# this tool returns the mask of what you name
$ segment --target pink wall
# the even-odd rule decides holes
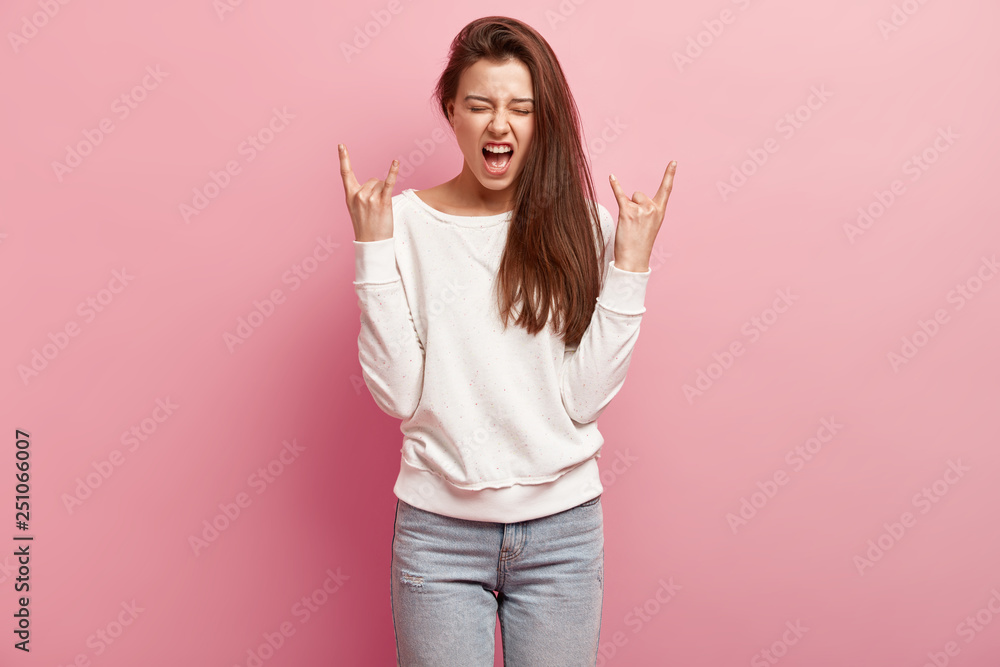
[[[462,162],[429,98],[452,36],[471,18],[500,12],[534,24],[559,54],[582,112],[602,204],[618,213],[606,176],[613,171],[628,191],[654,192],[669,159],[679,160],[675,187],[656,247],[643,327],[627,384],[603,418],[607,581],[601,665],[994,666],[1000,663],[1000,453],[997,446],[1000,298],[997,178],[997,4],[983,0],[625,2],[469,3],[194,2],[11,0],[0,11],[7,51],[0,59],[3,80],[0,244],[4,533],[0,570],[4,665],[247,665],[268,634],[291,629],[265,666],[393,665],[389,561],[401,436],[397,422],[379,411],[360,379],[350,226],[335,146],[347,142],[359,180],[384,176],[394,156],[404,161],[397,189],[431,187],[457,174]],[[15,534],[31,534],[31,654],[13,650]],[[31,514],[28,532],[13,528],[15,428],[30,432]],[[247,339],[232,343],[238,324],[278,290],[280,300]],[[189,541],[223,510],[240,514],[199,549]]]

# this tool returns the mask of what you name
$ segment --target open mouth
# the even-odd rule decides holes
[[[482,152],[487,170],[493,174],[499,175],[505,173],[510,163],[513,151],[509,146],[506,151],[497,153],[489,150],[484,146]]]

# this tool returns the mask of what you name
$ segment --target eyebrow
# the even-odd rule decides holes
[[[491,103],[493,101],[486,97],[477,95],[468,95],[463,99],[468,100],[480,100]],[[527,102],[529,103],[534,104],[534,100],[531,98],[513,98],[510,102],[515,103]]]

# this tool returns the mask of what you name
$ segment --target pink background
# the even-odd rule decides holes
[[[401,436],[397,421],[380,412],[360,379],[351,223],[345,206],[335,144],[347,143],[359,181],[384,177],[393,157],[404,161],[396,190],[431,187],[459,173],[462,157],[429,98],[453,35],[472,18],[501,12],[536,26],[558,53],[581,111],[601,202],[618,215],[607,176],[613,171],[628,191],[654,192],[670,159],[680,166],[656,248],[642,331],[626,385],[602,419],[606,565],[600,665],[912,666],[1000,664],[1000,452],[998,446],[1000,283],[988,263],[1000,250],[996,177],[1000,6],[988,1],[702,2],[396,3],[243,2],[220,16],[211,0],[175,3],[13,1],[0,8],[4,34],[0,245],[4,526],[0,562],[2,665],[243,665],[282,624],[295,630],[263,665],[394,665],[388,570]],[[31,433],[31,654],[14,651],[14,432]],[[239,497],[251,502],[196,554],[189,540]],[[281,299],[240,344],[226,345],[240,321],[279,288]],[[181,213],[214,176],[223,184],[188,221]],[[97,488],[66,507],[88,475]],[[69,146],[87,154],[62,174]],[[861,206],[877,216],[851,234]],[[793,305],[769,311],[781,289]],[[278,464],[284,440],[301,448]],[[813,445],[810,461],[795,459],[795,448]],[[702,394],[685,396],[703,371]],[[270,463],[277,477],[251,477]],[[309,279],[284,280],[297,265]],[[305,617],[301,600],[322,600]],[[259,134],[255,155],[240,145]],[[134,426],[144,439],[121,439]]]

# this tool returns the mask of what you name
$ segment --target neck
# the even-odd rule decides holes
[[[485,215],[499,214],[511,210],[517,181],[504,188],[495,190],[484,187],[468,167],[467,163],[463,163],[463,168],[459,175],[448,182],[457,205],[464,209],[479,211],[483,211]]]

